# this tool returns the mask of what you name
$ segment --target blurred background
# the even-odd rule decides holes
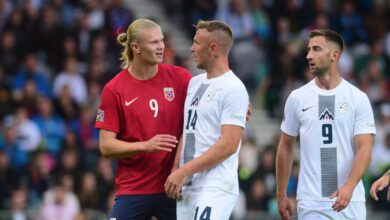
[[[161,24],[165,37],[164,63],[184,66],[195,75],[202,72],[195,68],[189,51],[195,31],[193,25],[200,19],[221,19],[231,26],[234,36],[234,44],[230,58],[231,68],[244,82],[249,92],[253,109],[253,116],[246,129],[240,153],[240,198],[232,218],[238,220],[279,219],[275,194],[275,155],[284,103],[289,93],[311,79],[306,60],[306,41],[308,33],[314,28],[329,28],[338,32],[344,37],[346,46],[340,61],[340,69],[343,77],[368,94],[375,114],[377,130],[372,156],[372,162],[364,178],[367,193],[371,183],[390,167],[390,0],[384,0],[156,0],[0,0],[0,219],[24,220],[35,219],[92,220],[106,219],[114,198],[115,161],[101,157],[98,147],[98,131],[94,128],[94,124],[101,91],[106,82],[119,72],[119,61],[120,47],[115,41],[117,34],[123,32],[135,18],[150,18]],[[380,194],[381,201],[375,203],[367,194],[367,219],[390,220],[390,203],[385,200],[386,193]],[[288,186],[288,194],[294,201],[299,169],[299,146],[297,143],[292,174]]]

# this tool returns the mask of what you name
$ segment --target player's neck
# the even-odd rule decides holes
[[[217,61],[210,64],[208,66],[206,70],[207,74],[207,78],[209,79],[218,77],[222,75],[230,70],[227,60],[225,61],[224,61],[220,60],[222,61]]]
[[[325,90],[330,90],[335,88],[341,83],[342,79],[339,73],[331,73],[329,74],[325,74],[321,76],[317,76],[315,79],[315,82],[318,87]]]
[[[132,62],[128,68],[128,72],[135,78],[139,80],[147,80],[153,78],[157,73],[158,69],[158,65],[156,64],[151,65],[145,64],[141,64],[136,62]]]

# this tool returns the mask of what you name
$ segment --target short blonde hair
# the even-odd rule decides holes
[[[121,66],[122,69],[127,68],[130,64],[134,57],[134,55],[130,47],[130,43],[131,43],[136,40],[138,40],[138,34],[140,30],[155,28],[161,28],[158,24],[150,20],[146,19],[137,19],[131,23],[128,27],[126,32],[122,33],[117,36],[117,42],[123,46],[123,51],[122,49],[121,55],[119,59],[122,61]]]
[[[219,43],[227,50],[225,51],[229,51],[233,44],[233,36],[231,28],[225,23],[221,21],[217,20],[213,20],[209,21],[199,20],[197,24],[193,26],[195,26],[196,30],[202,29],[206,29],[207,31],[211,33],[215,33],[215,37],[219,40]]]

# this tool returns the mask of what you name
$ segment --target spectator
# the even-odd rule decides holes
[[[0,107],[1,105],[0,112],[0,121],[2,121],[5,115],[7,115],[13,112],[14,108],[16,107],[16,103],[12,96],[11,84],[7,77],[6,77],[2,68],[1,63],[0,65]]]
[[[81,177],[80,169],[81,170],[82,170],[81,161],[80,155],[77,149],[71,148],[67,148],[62,151],[60,155],[59,162],[56,166],[54,170],[52,172],[52,176],[59,180],[63,181],[65,184],[65,181],[69,180],[71,182],[66,186],[68,187],[68,191],[73,191],[75,186],[79,184],[79,182],[74,182],[76,181],[80,181]]]
[[[14,32],[10,31],[5,31],[0,33],[0,65],[2,66],[5,76],[9,77],[10,76],[19,68],[19,61],[21,57],[21,53],[17,50],[16,45],[16,40]]]
[[[345,41],[346,45],[352,46],[357,43],[368,43],[368,36],[367,32],[364,28],[363,18],[356,10],[354,1],[350,0],[347,0],[341,3],[341,11],[338,17],[337,24],[336,22],[337,27],[335,29],[341,34]]]
[[[18,140],[21,150],[25,151],[26,152],[31,152],[37,149],[38,148],[41,141],[41,134],[39,129],[35,122],[34,122],[30,119],[29,119],[27,110],[23,107],[19,107],[16,111],[15,117],[15,121],[17,128],[17,132]]]
[[[4,119],[4,123],[3,134],[2,138],[0,135],[0,150],[5,152],[8,156],[10,158],[10,162],[11,166],[19,172],[22,172],[26,166],[29,160],[28,155],[26,151],[22,150],[20,144],[18,140],[18,136],[15,118],[14,118],[10,116]]]
[[[55,7],[50,6],[45,6],[40,9],[40,13],[36,23],[33,29],[34,30],[31,35],[31,42],[34,42],[32,48],[42,55],[43,59],[49,66],[54,68],[56,64],[60,62],[59,58],[58,47],[61,43],[64,35],[64,29],[61,25],[56,15]]]
[[[38,62],[39,62],[37,57],[36,54],[32,53],[27,53],[24,59],[22,68],[21,68],[17,71],[13,77],[13,90],[17,91],[21,91],[26,83],[26,81],[30,79],[35,83],[37,90],[39,94],[44,96],[51,97],[52,94],[51,89],[51,85],[48,78],[47,74],[46,74],[42,72],[38,69]]]
[[[74,101],[79,104],[83,103],[86,99],[87,91],[85,80],[79,71],[78,66],[78,60],[74,57],[67,57],[64,62],[64,67],[63,71],[58,74],[58,76],[54,79],[53,88],[53,93],[55,97],[59,97],[64,86],[68,86],[70,94]]]
[[[30,165],[28,167],[28,186],[31,202],[32,207],[37,207],[40,203],[43,197],[44,192],[49,189],[49,184],[51,180],[50,172],[54,167],[55,162],[53,158],[49,154],[42,150],[38,150],[32,154]]]
[[[97,0],[82,0],[82,1],[87,18],[87,22],[88,28],[89,31],[94,32],[102,30],[105,25],[105,21],[106,21],[104,10],[103,11],[102,4]]]
[[[114,181],[115,175],[113,165],[111,160],[107,158],[101,157],[98,160],[96,168],[96,174],[98,185],[98,189],[100,198],[98,199],[99,203],[99,210],[106,210],[107,208],[107,198],[109,198],[110,193],[115,189],[114,186]]]
[[[0,0],[0,32],[2,32],[4,28],[5,23],[7,19],[13,10],[13,2],[9,0]]]
[[[253,19],[255,29],[255,33],[256,41],[259,43],[257,44],[262,46],[267,47],[267,44],[270,39],[272,32],[271,21],[267,11],[263,8],[263,0],[251,0],[250,3],[250,12]]]
[[[47,150],[48,152],[56,158],[58,156],[64,136],[65,132],[65,125],[63,119],[57,115],[57,113],[53,111],[53,105],[50,99],[46,97],[40,97],[38,101],[38,113],[32,119],[38,126],[40,130],[42,135],[43,145],[43,149]]]
[[[74,220],[79,213],[79,207],[78,200],[70,199],[75,196],[70,192],[67,191],[63,183],[59,182],[49,190],[45,193],[48,198],[43,202],[39,218],[43,220],[51,220],[55,219],[60,220]]]
[[[18,185],[20,182],[20,176],[18,172],[13,168],[10,162],[10,158],[8,153],[4,150],[0,150],[0,186],[1,184],[0,191],[0,209],[5,209],[10,208],[9,206],[11,194],[12,188],[13,190],[14,185]]]
[[[95,210],[99,208],[100,191],[99,192],[96,176],[91,172],[86,171],[81,177],[81,182],[80,186],[77,191],[77,195],[80,201],[80,205],[83,213],[87,213],[88,210]]]
[[[13,220],[33,220],[31,212],[28,211],[29,206],[28,203],[28,192],[26,188],[22,187],[17,187],[16,189],[12,190],[11,194],[11,198],[10,217]]]
[[[60,93],[58,97],[54,99],[54,104],[55,112],[57,112],[65,121],[68,126],[75,120],[77,119],[79,112],[79,106],[75,100],[73,99],[69,85],[64,85],[62,88]]]
[[[124,0],[112,0],[108,6],[106,10],[106,20],[107,18],[106,24],[108,29],[108,31],[109,29],[113,36],[115,33],[119,33],[120,30],[125,30],[128,26],[129,24],[133,22],[135,18],[133,12],[125,5]],[[116,39],[116,37],[113,38]]]

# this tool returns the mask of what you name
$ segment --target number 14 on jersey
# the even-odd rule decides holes
[[[191,126],[194,131],[195,129],[195,128],[197,120],[197,111],[195,110],[190,109],[188,112],[188,116],[185,129],[187,129],[188,130]]]

